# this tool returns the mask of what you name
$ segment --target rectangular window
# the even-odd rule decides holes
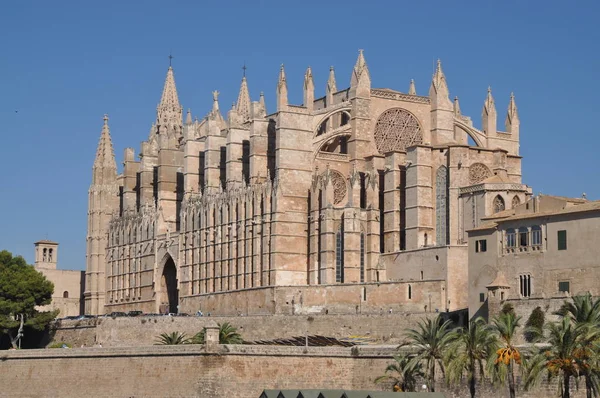
[[[559,282],[558,283],[558,288],[559,292],[564,292],[569,293],[570,291],[570,282],[568,281],[561,281]]]
[[[524,247],[528,246],[528,230],[525,228],[520,228],[519,231],[519,246]]]
[[[485,295],[484,293],[480,293],[479,297],[479,301],[481,302],[485,302]]]
[[[360,236],[360,281],[361,283],[365,281],[365,237],[364,233],[361,233]]]
[[[557,232],[558,244],[558,250],[567,250],[567,231],[565,230],[560,230]]]
[[[487,240],[483,239],[484,240],[477,240],[476,243],[475,251],[478,253],[481,252],[486,252],[487,250]]]
[[[531,276],[529,275],[521,275],[519,276],[520,286],[520,293],[521,297],[530,297],[532,292],[531,287]]]
[[[506,246],[510,248],[512,248],[516,246],[516,236],[515,232],[507,232],[506,235]]]
[[[541,229],[534,227],[532,229],[532,246],[539,246],[543,243],[540,242],[542,241],[541,236]]]

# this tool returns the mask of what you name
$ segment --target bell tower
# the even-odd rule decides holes
[[[58,243],[47,240],[42,240],[34,243],[35,249],[35,268],[40,269],[57,269]]]

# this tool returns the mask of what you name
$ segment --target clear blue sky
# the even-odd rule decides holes
[[[85,269],[86,205],[92,165],[104,114],[108,113],[119,166],[125,146],[139,147],[148,134],[159,100],[171,50],[180,102],[200,118],[211,108],[211,90],[219,89],[221,108],[227,110],[236,97],[245,61],[252,100],[264,90],[269,111],[273,110],[279,64],[285,62],[291,103],[302,103],[302,78],[307,65],[312,67],[318,96],[323,94],[329,66],[334,64],[339,88],[348,85],[358,49],[364,48],[374,87],[388,87],[404,91],[414,77],[418,94],[427,95],[434,59],[442,60],[452,97],[460,96],[462,113],[472,116],[477,128],[488,84],[492,87],[498,110],[498,127],[502,130],[510,92],[514,90],[521,119],[521,152],[523,158],[523,181],[539,192],[579,197],[585,191],[591,199],[600,199],[598,156],[599,134],[597,121],[600,107],[599,2],[529,1],[217,1],[3,1],[0,17],[0,138],[0,246],[33,261],[33,241],[46,238],[59,241],[59,267],[67,269]]]

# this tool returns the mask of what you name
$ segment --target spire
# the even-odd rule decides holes
[[[360,48],[358,57],[352,73],[351,83],[351,87],[355,87],[360,83],[366,84],[367,81],[370,89],[370,76],[367,64],[364,55],[362,48],[361,50]]]
[[[111,175],[116,176],[116,164],[113,146],[108,123],[108,115],[104,114],[104,121],[93,167],[94,171],[94,179],[93,183],[103,183],[96,178],[106,174],[101,172],[97,175],[96,171],[105,170],[109,170]]]
[[[460,116],[461,114],[460,106],[459,102],[459,98],[456,96],[455,95],[454,102],[454,112],[455,116]]]
[[[441,61],[439,58],[437,61],[437,66],[434,74],[432,80],[432,87],[435,89],[436,93],[445,92],[446,94],[449,92],[446,80],[445,75],[442,69]]]
[[[518,135],[520,122],[518,112],[515,100],[514,94],[511,92],[507,113],[505,121],[505,126],[506,132],[512,134],[517,133]]]
[[[415,86],[414,79],[411,79],[410,82],[408,93],[410,95],[416,95],[416,90]]]
[[[491,87],[488,87],[487,94],[484,104],[482,112],[482,125],[484,133],[488,134],[495,134],[496,132],[497,115],[496,111],[495,102],[491,92]]]
[[[288,97],[286,76],[285,73],[284,66],[282,63],[280,70],[277,88],[277,109],[280,110],[288,105]]]
[[[186,119],[185,124],[187,125],[191,125],[192,123],[191,110],[188,108],[186,116]]]
[[[241,84],[236,106],[236,110],[241,117],[244,122],[250,119],[250,107],[251,103],[245,72],[246,67],[244,65],[244,75]]]
[[[329,106],[333,104],[333,94],[338,91],[337,90],[335,75],[334,68],[332,65],[330,68],[329,75],[326,88],[326,106]]]
[[[182,108],[179,102],[175,82],[173,68],[169,65],[160,103],[157,108],[157,124],[164,127],[175,126],[181,126],[182,118]]]
[[[314,105],[314,85],[312,71],[310,65],[305,72],[304,81],[304,105],[307,109],[312,110]]]
[[[495,103],[494,99],[491,92],[491,88],[492,87],[488,86],[486,100],[485,98],[484,108],[488,113],[488,114],[492,112],[496,112]]]
[[[516,119],[517,121],[518,119],[518,112],[515,100],[514,93],[511,92],[507,114],[507,119],[509,118],[511,121]]]

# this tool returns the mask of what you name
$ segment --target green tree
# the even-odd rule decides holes
[[[445,378],[445,369],[443,359],[446,352],[457,337],[457,333],[451,326],[451,320],[442,321],[440,315],[432,319],[426,319],[419,322],[416,329],[409,329],[406,333],[407,341],[403,345],[412,346],[416,351],[416,359],[425,362],[427,386],[430,392],[435,392],[435,381],[436,365],[439,367]]]
[[[394,363],[388,365],[385,371],[385,374],[375,379],[375,383],[390,381],[393,381],[393,390],[397,392],[412,392],[416,391],[417,382],[418,378],[424,377],[421,361],[406,354],[399,354],[394,356]]]
[[[483,380],[487,363],[491,355],[495,353],[498,347],[498,342],[496,336],[491,327],[487,324],[483,318],[480,317],[470,322],[469,327],[461,329],[458,333],[458,337],[450,347],[446,355],[447,361],[447,377],[450,382],[456,383],[461,380],[466,372],[471,397],[475,397],[476,391],[476,380],[478,373],[480,380]]]
[[[155,344],[156,345],[175,345],[188,344],[191,340],[186,337],[185,333],[181,333],[176,331],[171,333],[163,333],[159,335]]]
[[[519,322],[521,318],[515,315],[514,311],[508,311],[506,312],[501,312],[499,316],[493,319],[493,326],[498,336],[500,343],[500,347],[497,351],[494,363],[497,367],[506,366],[509,388],[509,394],[511,398],[514,398],[516,394],[515,389],[514,364],[521,364],[521,352],[515,347],[514,342],[516,335],[516,329],[520,326]]]
[[[219,344],[243,344],[243,339],[241,335],[235,327],[228,322],[224,322],[223,324],[218,324],[219,328]],[[204,328],[192,338],[192,344],[204,344],[205,338],[206,328]]]
[[[527,342],[533,342],[540,338],[543,332],[543,328],[545,323],[545,315],[543,310],[538,306],[533,310],[525,324],[525,329],[524,336]]]
[[[38,311],[36,307],[50,304],[54,285],[32,266],[27,264],[21,256],[13,257],[10,252],[3,250],[0,254],[0,333],[8,334],[13,348],[17,348],[26,328],[37,330],[44,330],[57,315],[59,311]]]

